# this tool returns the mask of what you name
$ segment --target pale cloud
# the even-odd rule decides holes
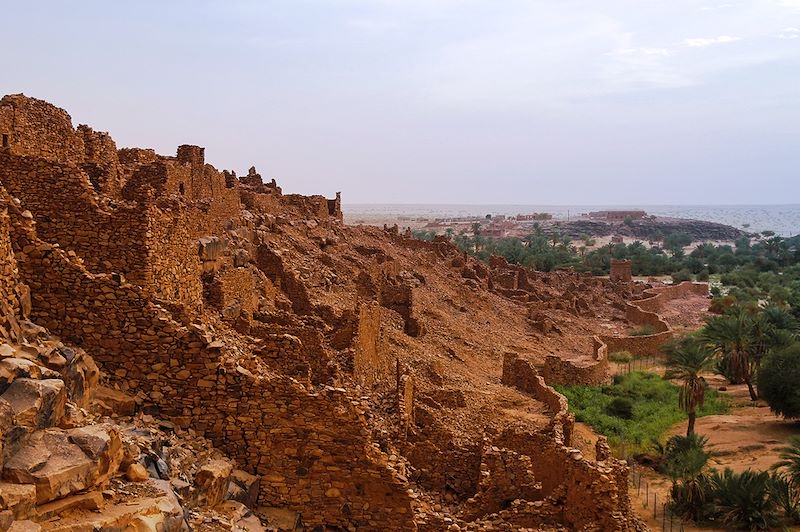
[[[789,27],[783,29],[777,36],[778,38],[785,39],[795,39],[800,38],[800,29],[793,27]]]
[[[689,47],[704,47],[735,42],[741,40],[741,38],[732,36],[723,35],[718,37],[706,38],[690,38],[683,41],[684,44]]]
[[[700,11],[706,12],[711,11],[733,7],[735,5],[731,3],[723,3],[725,4],[721,4],[712,6],[703,6],[698,9]]]
[[[775,3],[780,6],[789,10],[800,13],[800,0],[777,0]]]
[[[639,47],[637,48],[625,48],[614,51],[612,54],[624,56],[637,56],[635,55],[649,56],[668,57],[674,55],[674,51],[668,48],[661,48]]]

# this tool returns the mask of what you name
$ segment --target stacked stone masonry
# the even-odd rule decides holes
[[[4,331],[21,315],[91,353],[110,384],[136,396],[138,408],[153,409],[180,427],[198,432],[236,461],[238,467],[258,477],[258,506],[294,512],[304,526],[367,530],[437,530],[420,510],[419,490],[444,493],[464,503],[464,516],[477,523],[490,513],[515,526],[559,525],[616,530],[637,530],[624,489],[625,465],[610,458],[593,463],[570,446],[574,421],[563,398],[544,382],[604,382],[608,377],[607,346],[596,337],[583,360],[545,359],[541,372],[521,358],[505,357],[501,380],[545,405],[550,422],[544,432],[510,430],[481,440],[454,441],[436,419],[430,404],[461,409],[467,400],[458,389],[419,390],[417,368],[404,366],[392,354],[392,342],[423,346],[429,319],[418,297],[426,278],[401,269],[386,250],[401,249],[419,252],[422,262],[450,264],[452,276],[470,288],[514,301],[534,327],[549,327],[542,315],[552,308],[578,317],[590,313],[583,286],[603,287],[604,281],[571,272],[558,273],[571,287],[557,303],[541,299],[535,289],[548,281],[536,272],[495,259],[488,266],[466,257],[445,239],[422,243],[387,227],[386,248],[352,247],[367,262],[349,292],[342,288],[327,250],[349,237],[342,227],[341,197],[285,195],[275,182],[265,183],[254,167],[242,178],[207,164],[201,146],[181,145],[174,156],[162,156],[149,149],[117,148],[111,137],[83,125],[74,130],[67,112],[41,101],[14,94],[0,101],[0,298]],[[330,297],[348,301],[349,309],[341,312],[309,287],[309,278],[320,279]],[[374,426],[376,397],[388,397],[386,426]],[[275,238],[286,226],[307,236],[303,241]],[[297,263],[297,253],[310,257],[307,264]],[[389,338],[395,329],[406,336]]]

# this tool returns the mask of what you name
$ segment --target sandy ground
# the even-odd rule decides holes
[[[787,421],[771,412],[764,401],[751,402],[746,385],[727,385],[727,390],[720,393],[729,397],[734,405],[728,414],[702,417],[697,420],[696,431],[709,439],[708,447],[714,454],[710,466],[722,469],[729,467],[738,473],[747,469],[765,470],[779,460],[780,448],[786,446],[790,435],[800,435],[800,421]],[[707,377],[710,386],[717,388],[725,385],[724,379],[716,375]],[[680,434],[686,432],[686,422],[671,429],[670,434]]]
[[[749,469],[766,470],[779,459],[780,448],[786,445],[790,436],[800,434],[800,423],[785,420],[771,413],[763,401],[751,402],[745,385],[727,386],[727,390],[721,393],[731,398],[732,408],[728,414],[702,417],[697,420],[696,431],[708,438],[708,449],[714,453],[709,465],[718,469],[730,468],[737,472]],[[668,477],[659,474],[651,469],[637,466],[637,477],[641,474],[641,485],[632,486],[630,491],[633,508],[648,524],[653,530],[662,530],[663,521],[661,505],[667,500],[671,483]],[[718,376],[707,376],[710,386],[714,388],[725,386],[725,380]],[[686,421],[672,428],[667,435],[686,434]],[[685,531],[714,531],[722,529],[691,527],[684,525]],[[659,507],[657,518],[653,519],[653,497],[655,493]],[[672,530],[681,530],[676,518]],[[669,531],[669,520],[665,528]],[[645,506],[646,495],[649,501]]]

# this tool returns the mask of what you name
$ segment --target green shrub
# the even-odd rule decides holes
[[[769,354],[762,363],[757,376],[759,394],[769,405],[771,410],[787,418],[800,418],[800,341],[789,347]]]
[[[678,284],[682,282],[692,280],[692,274],[690,270],[686,269],[683,269],[673,273],[671,276],[673,284]]]
[[[656,334],[656,330],[654,326],[649,324],[646,324],[635,330],[630,333],[630,336],[646,336]]]
[[[722,474],[715,470],[709,478],[712,483],[715,509],[723,523],[730,529],[761,530],[767,530],[777,525],[778,521],[778,514],[775,500],[771,497],[769,492],[770,476],[768,472],[756,472],[749,470],[739,473],[735,473],[727,467]]]
[[[629,398],[623,397],[615,397],[606,407],[606,412],[611,416],[629,420],[633,418],[633,403]]]
[[[615,446],[625,445],[630,447],[642,449],[649,447],[652,441],[659,440],[668,429],[687,418],[678,405],[678,387],[654,373],[633,372],[623,376],[615,376],[614,384],[603,386],[555,386],[559,391],[567,397],[570,409],[575,415],[577,420],[586,423],[599,433],[608,437],[610,443]],[[698,417],[713,414],[725,413],[728,409],[728,400],[712,390],[708,390],[704,405],[698,412]],[[625,397],[633,403],[632,418],[626,419],[610,415],[607,408],[614,398]]]
[[[608,358],[611,362],[620,363],[627,363],[631,362],[634,358],[633,354],[628,351],[617,351],[610,354]]]
[[[677,435],[670,438],[665,446],[664,454],[658,466],[658,470],[674,479],[685,479],[695,477],[700,474],[710,458],[710,454],[706,450],[707,438],[694,433],[689,436]]]
[[[772,473],[769,480],[768,487],[769,495],[776,505],[781,509],[788,520],[793,524],[800,524],[800,490],[800,486],[795,487],[784,475],[777,473]]]

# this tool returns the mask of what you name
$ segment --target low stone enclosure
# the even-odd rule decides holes
[[[656,329],[654,334],[638,336],[601,336],[601,340],[607,345],[610,352],[623,351],[628,351],[637,355],[655,356],[661,354],[661,347],[674,336],[674,332],[669,324],[663,319],[659,313],[668,301],[684,298],[691,294],[707,296],[709,292],[709,283],[696,283],[689,281],[685,281],[677,285],[659,287],[646,290],[644,295],[648,297],[626,303],[625,307],[626,317],[631,323],[643,326],[648,325]]]

